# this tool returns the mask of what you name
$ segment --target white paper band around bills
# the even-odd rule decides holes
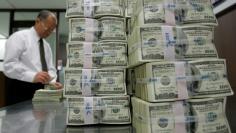
[[[83,68],[92,68],[92,43],[86,42],[84,42],[83,45],[84,54],[83,59]]]
[[[95,29],[93,29],[94,25],[94,21],[96,20],[87,18],[86,20],[85,18],[85,28],[86,26],[85,31],[85,42],[93,42],[94,41],[94,37]]]
[[[182,80],[177,80],[176,85],[177,83],[178,94],[178,98],[179,100],[188,99],[188,95],[187,84],[186,79]],[[187,76],[184,74],[186,73],[185,69],[186,65],[185,67],[185,62],[175,62],[175,67],[176,77],[183,77]]]
[[[185,110],[183,105],[181,101],[177,101],[179,102],[175,102],[173,105],[173,112],[175,117],[176,115],[175,120],[175,133],[186,133],[186,129],[185,116]]]
[[[94,120],[93,105],[93,97],[84,97],[84,108],[85,106],[84,111],[84,120],[85,124],[94,124]]]
[[[165,60],[172,61],[176,60],[175,59],[175,52],[174,43],[175,39],[174,41],[173,31],[173,27],[171,26],[162,26],[162,35],[164,39],[164,56]]]
[[[93,8],[92,4],[95,2],[92,0],[84,0],[84,16],[87,17],[92,17],[93,14],[92,14],[94,6]]]
[[[85,96],[91,96],[91,81],[90,83],[91,79],[91,69],[83,69],[82,72],[82,95]]]
[[[172,0],[165,0],[165,6],[164,4],[165,12],[165,20],[167,25],[173,25],[174,26],[176,24],[174,11],[171,9],[169,8],[173,8],[175,7],[171,7],[169,6],[174,6],[174,4]]]

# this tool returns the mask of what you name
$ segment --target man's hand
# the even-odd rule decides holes
[[[47,72],[41,71],[43,72],[38,72],[34,78],[33,82],[36,83],[48,84],[50,82],[51,78]]]
[[[49,83],[54,86],[55,89],[62,89],[62,87],[63,87],[61,83],[57,82],[53,82],[55,83]]]

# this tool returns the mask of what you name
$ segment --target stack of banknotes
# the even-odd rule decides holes
[[[53,89],[55,90],[40,89],[38,91],[37,89],[33,97],[32,101],[37,102],[60,102],[62,99],[63,90],[62,89],[58,90]]]
[[[123,0],[84,0],[67,0],[67,6],[66,17],[85,17],[98,18],[104,16],[113,16],[124,17],[125,3],[125,1]]]
[[[160,133],[158,132],[165,133],[231,133],[230,128],[228,122],[226,118],[225,112],[226,98],[217,98],[199,99],[195,99],[184,101],[167,102],[159,103],[150,103],[134,97],[131,98],[133,108],[132,115],[133,115],[132,119],[134,130],[138,133]]]
[[[79,97],[73,98],[71,97],[66,100],[68,100],[67,117],[67,125],[79,125],[100,124],[128,124],[131,122],[130,107],[130,101],[129,96],[104,96],[102,97]]]
[[[83,96],[104,95],[126,95],[125,73],[125,69],[77,69],[67,68],[66,70],[65,68],[64,79],[65,77],[64,83],[65,81],[64,88],[64,97]]]
[[[125,68],[127,65],[127,44],[128,43],[119,41],[119,42],[110,41],[108,41],[103,42],[96,42],[98,43],[92,42],[69,42],[67,45],[67,67],[72,68],[103,68],[114,67]]]
[[[142,63],[147,62],[153,61],[180,60],[194,60],[204,58],[217,58],[218,56],[213,40],[214,32],[214,28],[209,26],[180,26],[182,27],[176,26],[145,26],[141,27],[136,27],[133,33],[129,36],[128,41],[129,66],[135,66]]]
[[[133,8],[133,13],[131,17],[132,28],[133,27],[135,27],[147,25],[155,25],[159,24],[178,25],[191,24],[210,25],[217,25],[217,22],[212,8],[211,1],[209,0],[137,0],[137,1]]]
[[[135,81],[136,83],[134,87],[135,96],[147,101],[154,102],[171,101],[187,99],[192,98],[197,98],[220,97],[233,95],[233,92],[228,80],[227,77],[226,63],[224,59],[205,59],[203,60],[192,61],[186,62],[155,62],[147,63],[138,67],[134,68]]]
[[[69,21],[69,42],[76,41],[92,42],[101,41],[125,41],[127,40],[126,35],[126,25],[125,20],[124,18],[116,17],[103,17],[98,19],[86,18],[70,18]]]

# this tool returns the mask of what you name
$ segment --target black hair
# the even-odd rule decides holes
[[[54,15],[51,11],[47,10],[44,10],[40,11],[37,17],[39,19],[42,21],[46,20],[48,17],[48,16],[53,15]]]

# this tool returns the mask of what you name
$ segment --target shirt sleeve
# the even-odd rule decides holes
[[[46,48],[47,46],[46,50],[48,57],[46,57],[47,59],[48,72],[51,78],[52,78],[51,83],[56,82],[57,76],[56,68],[55,67],[53,62],[53,58],[52,51],[49,44],[46,42]]]
[[[24,52],[26,50],[25,43],[24,39],[18,34],[20,33],[15,33],[7,40],[5,48],[5,56],[3,64],[4,74],[8,77],[13,79],[17,79],[22,81],[31,82],[32,82],[36,73],[32,71],[26,71],[26,70],[22,62],[21,61],[21,56]]]

